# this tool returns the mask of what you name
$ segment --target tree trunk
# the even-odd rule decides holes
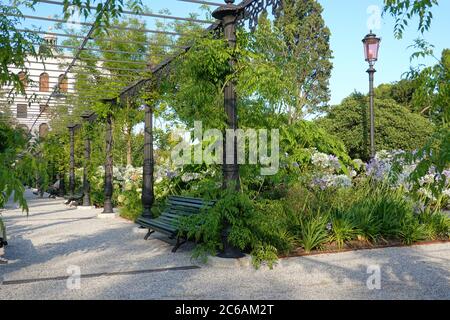
[[[127,166],[131,166],[132,164],[132,129],[131,124],[127,124],[126,133],[126,140],[127,138],[126,144],[127,142],[126,151],[126,162]]]

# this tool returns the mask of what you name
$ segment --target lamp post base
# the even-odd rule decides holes
[[[223,247],[223,251],[218,254],[217,253],[217,257],[224,258],[233,259],[237,259],[242,258],[246,255],[243,253],[237,248],[230,244],[228,240],[230,231],[231,231],[231,228],[228,224],[223,230],[221,235]]]
[[[225,250],[217,255],[217,257],[231,259],[239,259],[245,257],[245,254],[240,251],[239,249],[235,248],[230,248],[227,250]]]

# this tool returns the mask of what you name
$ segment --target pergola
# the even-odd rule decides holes
[[[133,76],[131,82],[119,91],[98,92],[94,95],[84,95],[82,91],[67,87],[66,95],[81,98],[88,103],[101,101],[111,106],[110,111],[105,118],[106,128],[105,144],[106,146],[104,200],[104,213],[112,213],[113,209],[111,200],[113,191],[112,125],[113,107],[119,105],[128,99],[136,98],[143,90],[157,90],[159,80],[170,72],[172,62],[181,55],[190,50],[191,45],[181,46],[170,43],[161,43],[151,42],[142,44],[147,46],[148,50],[156,47],[165,48],[164,54],[159,57],[161,62],[154,66],[148,65],[147,61],[123,61],[99,58],[95,59],[87,58],[82,56],[82,52],[117,53],[130,53],[132,52],[111,50],[90,46],[91,40],[95,40],[97,28],[105,27],[92,22],[78,22],[74,23],[88,28],[87,34],[83,35],[65,32],[47,32],[34,29],[23,29],[23,31],[81,40],[79,47],[55,44],[55,48],[73,50],[74,54],[70,56],[63,54],[59,56],[69,61],[62,76],[55,81],[50,81],[52,88],[49,93],[43,94],[38,91],[33,91],[33,99],[39,97],[45,100],[47,106],[52,100],[59,99],[61,92],[60,88],[67,76],[73,69],[81,68],[92,60],[97,60],[93,67],[100,72],[123,71],[129,71]],[[136,13],[129,11],[123,11],[123,15],[130,15],[142,18],[150,18],[193,23],[197,25],[203,25],[204,33],[213,32],[218,36],[224,36],[230,47],[235,47],[236,39],[236,29],[238,25],[247,27],[251,30],[257,25],[259,14],[270,8],[275,16],[282,5],[282,0],[244,0],[238,4],[234,4],[235,0],[225,0],[225,3],[197,0],[176,0],[190,3],[215,7],[212,15],[217,21],[211,21],[188,17],[179,17],[170,15],[149,13]],[[154,162],[153,149],[153,117],[154,105],[147,101],[145,105],[143,180],[142,202],[144,210],[142,216],[151,216],[151,208],[154,202],[153,183]],[[228,82],[224,89],[224,110],[227,116],[227,127],[234,130],[238,128],[237,117],[236,94],[233,82]],[[223,162],[223,187],[234,186],[239,189],[239,166],[237,162],[236,139],[234,137],[234,147],[233,163]],[[73,123],[68,126],[70,137],[69,193],[73,196],[75,183],[74,164],[74,142],[75,130],[81,126],[77,123]],[[83,188],[84,192],[83,205],[90,206],[89,187],[89,182],[86,163],[90,160],[90,144],[89,137],[85,138],[85,162],[83,178]],[[117,26],[107,26],[112,29],[143,32],[147,34],[163,35],[172,38],[183,35],[175,30],[136,29]],[[23,19],[52,22],[61,24],[70,23],[63,19],[24,14]],[[102,64],[106,62],[124,63],[136,65],[137,68],[105,68]],[[96,118],[92,112],[85,112],[81,117],[85,123],[92,123]],[[38,2],[56,6],[63,6],[62,1],[44,0],[38,0]],[[45,110],[41,110],[35,117],[30,132]],[[125,40],[109,39],[103,41],[130,43]],[[53,63],[44,63],[42,72],[48,71],[47,64],[51,67]],[[76,73],[89,75],[89,71],[82,70]],[[111,0],[106,0],[104,8],[108,6]],[[70,105],[69,100],[61,103]],[[146,57],[151,53],[147,52]],[[4,98],[0,103],[5,102]],[[224,151],[224,160],[226,155]]]

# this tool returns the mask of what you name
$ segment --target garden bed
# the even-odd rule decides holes
[[[351,241],[342,248],[338,248],[336,244],[325,245],[322,249],[318,249],[307,252],[302,248],[300,247],[287,254],[279,256],[280,259],[293,257],[317,255],[324,254],[339,253],[352,251],[367,250],[383,248],[398,247],[405,247],[423,245],[428,245],[442,243],[450,243],[450,239],[444,240],[443,238],[438,240],[420,241],[410,245],[407,245],[398,240],[393,240],[381,243],[369,243],[362,241]]]

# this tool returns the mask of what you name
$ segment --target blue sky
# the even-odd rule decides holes
[[[331,104],[339,103],[342,99],[355,90],[367,93],[368,85],[367,64],[364,60],[361,39],[368,33],[367,20],[370,16],[367,12],[367,8],[372,5],[377,5],[382,8],[383,0],[319,0],[324,9],[323,16],[327,25],[331,31],[331,45],[334,55],[334,67],[330,81],[331,96]],[[420,36],[416,27],[418,23],[413,23],[408,27],[402,40],[395,39],[393,31],[394,21],[391,17],[386,15],[382,18],[381,29],[373,31],[382,38],[379,56],[379,60],[376,65],[375,84],[387,83],[399,80],[404,72],[409,70],[410,62],[409,58],[414,49],[408,49],[414,39]],[[450,1],[444,0],[433,12],[434,17],[431,31],[425,34],[425,39],[435,46],[435,55],[439,57],[444,48],[450,48]],[[420,63],[429,64],[436,63],[433,59],[420,60]]]
[[[331,29],[331,46],[334,55],[332,76],[330,80],[331,104],[339,103],[345,97],[355,90],[367,93],[368,87],[368,76],[365,72],[367,64],[364,60],[361,40],[368,32],[367,22],[371,15],[367,11],[369,6],[378,6],[381,10],[384,0],[319,0],[324,9],[323,14],[326,25]],[[394,38],[393,30],[394,22],[390,16],[384,16],[381,21],[380,28],[373,31],[382,38],[379,59],[376,65],[377,72],[375,76],[375,84],[387,83],[399,80],[402,74],[408,70],[410,65],[409,57],[413,51],[407,47],[412,44],[414,39],[420,36],[414,22],[408,27],[402,40],[398,40]],[[425,34],[425,39],[436,46],[435,53],[439,57],[442,49],[450,47],[450,0],[441,0],[439,7],[435,8],[433,12],[434,17],[431,31]],[[142,0],[154,12],[167,8],[173,15],[186,17],[189,12],[198,12],[199,5],[172,0]],[[59,13],[62,7],[44,4],[37,4],[35,15],[46,16]],[[430,65],[435,62],[430,58],[419,62]],[[46,29],[46,24],[40,21],[34,23],[41,25]],[[148,23],[148,27],[152,28],[152,23]],[[216,0],[213,2],[221,2],[221,0]]]

